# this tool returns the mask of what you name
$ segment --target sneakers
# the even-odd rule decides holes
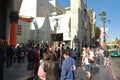
[[[99,67],[99,64],[96,64],[96,67]]]

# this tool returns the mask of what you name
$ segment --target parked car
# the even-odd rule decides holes
[[[120,56],[120,51],[119,53],[116,49],[115,51],[110,51],[110,55],[111,57],[115,57]]]

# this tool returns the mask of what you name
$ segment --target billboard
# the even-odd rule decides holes
[[[51,40],[54,41],[63,41],[63,33],[59,33],[55,34],[51,34]]]

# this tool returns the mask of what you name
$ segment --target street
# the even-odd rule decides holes
[[[111,67],[113,74],[115,80],[120,80],[120,57],[112,57],[110,61],[111,63]]]

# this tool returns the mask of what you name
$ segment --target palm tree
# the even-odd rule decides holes
[[[103,23],[104,33],[104,44],[106,40],[105,37],[105,27],[106,15],[107,15],[105,11],[103,11],[98,15],[101,16],[101,19]]]
[[[101,20],[104,21],[106,20],[106,15],[107,15],[105,11],[103,11],[98,15],[101,16]]]

